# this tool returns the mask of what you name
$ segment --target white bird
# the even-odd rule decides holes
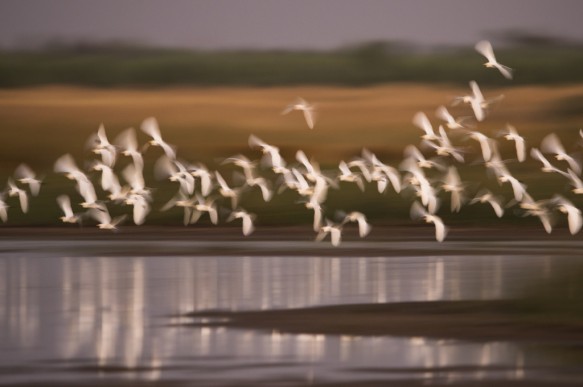
[[[216,179],[219,184],[219,191],[220,195],[226,198],[231,198],[231,208],[234,209],[238,206],[239,195],[240,189],[234,189],[228,186],[228,185],[222,176],[218,171],[215,171],[215,175]]]
[[[19,199],[21,209],[23,213],[27,213],[28,211],[28,196],[26,192],[22,189],[16,186],[16,185],[10,178],[8,181],[8,195],[11,197],[16,197],[16,195]]]
[[[60,220],[65,223],[70,223],[74,224],[79,222],[80,218],[79,216],[73,213],[69,197],[66,195],[61,195],[56,198],[58,204],[63,212],[64,216],[60,217]]]
[[[92,148],[92,152],[96,154],[100,154],[102,158],[102,162],[108,166],[112,168],[115,163],[117,154],[116,148],[109,141],[105,132],[104,124],[101,124],[96,135],[90,138],[90,141],[94,143]]]
[[[145,187],[145,182],[142,170],[137,167],[133,164],[129,164],[122,171],[122,176],[131,187],[131,194],[137,194],[142,195],[150,199],[151,193],[149,189]]]
[[[340,175],[338,175],[338,180],[345,182],[350,182],[355,183],[362,192],[365,188],[364,184],[363,179],[359,174],[353,172],[349,167],[344,161],[340,161],[339,165]]]
[[[285,163],[282,158],[278,147],[268,144],[263,141],[257,137],[255,135],[251,134],[248,141],[250,148],[260,147],[263,154],[269,156],[270,165],[275,173],[281,173],[283,168],[285,168]]]
[[[435,132],[430,122],[425,113],[421,112],[417,112],[413,118],[413,124],[424,131],[424,134],[420,137],[425,140],[430,141],[438,140],[439,136]]]
[[[90,182],[86,174],[81,171],[77,166],[73,158],[70,154],[66,154],[56,159],[54,166],[54,171],[58,173],[63,173],[69,180],[75,180],[79,184],[82,182]]]
[[[481,203],[486,203],[490,204],[498,218],[502,217],[504,213],[504,209],[500,199],[492,194],[489,190],[483,190],[478,192],[476,196],[470,202],[470,204]]]
[[[0,220],[1,218],[4,223],[8,220],[8,215],[7,211],[9,206],[7,204],[5,201],[4,194],[2,194],[4,193],[0,194]]]
[[[425,141],[424,143],[435,149],[436,154],[440,156],[450,156],[462,164],[464,162],[464,158],[462,152],[457,148],[453,146],[443,127],[440,125],[439,130],[438,144],[431,141]]]
[[[406,180],[415,191],[417,196],[421,199],[422,204],[427,207],[430,213],[434,213],[438,210],[439,202],[435,190],[423,172],[411,158],[409,161],[405,160],[401,165],[401,168],[411,174]]]
[[[290,104],[283,110],[281,114],[284,115],[294,110],[302,111],[307,124],[310,129],[313,129],[314,127],[316,116],[316,112],[315,105],[310,104],[302,98],[298,98],[294,103]]]
[[[312,195],[309,199],[309,200],[305,202],[305,207],[314,211],[313,224],[313,230],[317,232],[319,231],[321,227],[322,217],[322,207],[320,203],[319,203],[314,195]]]
[[[526,185],[522,183],[508,172],[505,170],[501,170],[497,176],[497,179],[500,184],[505,183],[510,183],[513,191],[514,199],[517,201],[521,201],[526,194]]]
[[[422,206],[419,202],[415,201],[412,206],[410,212],[412,219],[424,219],[426,223],[433,223],[435,227],[435,237],[438,242],[442,242],[444,240],[447,233],[447,228],[440,217],[429,212]]]
[[[462,117],[455,119],[449,112],[445,106],[439,106],[436,111],[436,116],[444,121],[445,121],[447,129],[462,129],[467,127],[462,123],[471,117]]]
[[[567,214],[568,220],[569,232],[573,235],[577,234],[580,230],[583,224],[583,220],[581,212],[578,208],[574,206],[572,202],[557,194],[551,199],[551,203],[554,203],[561,212]]]
[[[121,187],[119,181],[119,180],[113,171],[111,167],[102,162],[95,161],[91,169],[101,172],[101,186],[104,191],[117,192],[121,191]]]
[[[176,159],[176,152],[174,148],[163,140],[160,131],[159,126],[157,121],[153,116],[144,120],[141,125],[141,130],[152,138],[148,144],[154,146],[160,146],[168,158],[172,159]]]
[[[128,128],[120,133],[116,138],[114,142],[121,150],[122,155],[131,157],[134,163],[139,170],[143,169],[144,163],[142,154],[138,148],[138,144],[135,131],[133,128]]]
[[[470,104],[476,118],[480,122],[484,120],[486,115],[486,111],[491,104],[503,98],[503,95],[487,100],[484,98],[482,93],[478,85],[475,81],[470,81],[470,87],[472,91],[472,94],[459,97],[456,97],[453,102],[453,106],[461,102],[465,103]]]
[[[200,195],[196,195],[197,200],[194,205],[194,211],[193,211],[190,223],[196,223],[200,217],[203,212],[208,212],[211,223],[215,225],[218,224],[218,214],[216,206],[214,203],[214,199],[204,198]]]
[[[367,221],[366,216],[360,212],[354,211],[347,214],[343,219],[342,224],[349,222],[357,222],[359,230],[359,236],[362,238],[366,237],[370,232],[372,227]]]
[[[249,160],[246,156],[242,155],[235,155],[237,156],[230,157],[224,160],[221,164],[229,164],[227,163],[233,164],[243,169],[244,174],[246,179],[254,179],[254,173],[256,162]]]
[[[550,173],[558,173],[564,176],[565,177],[569,178],[569,174],[559,169],[551,164],[543,155],[537,148],[532,148],[531,151],[531,156],[535,159],[539,160],[543,165],[541,169],[543,172]]]
[[[315,181],[317,176],[321,174],[319,170],[319,166],[314,162],[310,161],[302,150],[298,150],[296,153],[296,160],[300,162],[304,166],[306,170],[305,174],[307,179],[311,181]]]
[[[547,206],[549,202],[548,200],[543,200],[535,201],[528,193],[524,193],[523,197],[519,204],[520,208],[524,209],[527,215],[533,216],[537,216],[541,222],[546,232],[549,234],[552,232],[552,222],[550,214]]]
[[[254,230],[254,226],[253,222],[255,218],[255,214],[251,214],[244,210],[234,210],[227,219],[227,222],[231,221],[235,219],[242,219],[242,231],[244,236],[250,235]]]
[[[320,227],[319,231],[316,237],[316,241],[321,241],[326,237],[329,233],[331,237],[331,242],[333,246],[337,247],[341,241],[342,225],[335,224],[326,219],[326,225]]]
[[[184,213],[183,222],[186,227],[191,221],[195,205],[196,199],[187,197],[185,193],[181,190],[179,190],[176,196],[169,200],[159,211],[166,211],[175,206],[183,208]]]
[[[94,218],[98,222],[97,227],[100,229],[110,230],[114,231],[118,229],[117,226],[126,218],[126,214],[112,219],[109,212],[105,206],[101,209],[92,208],[88,211],[88,215]]]
[[[273,192],[270,187],[268,182],[265,178],[261,177],[254,177],[246,180],[246,184],[250,187],[258,186],[260,188],[262,195],[262,197],[265,202],[269,202],[273,196]]]
[[[196,177],[200,179],[201,192],[203,196],[208,196],[213,188],[212,181],[212,174],[204,164],[198,163],[199,164],[189,166],[188,170],[191,176],[196,178]]]
[[[363,159],[367,160],[372,167],[371,180],[375,180],[382,183],[384,181],[385,185],[388,179],[390,181],[392,186],[396,193],[399,193],[401,190],[401,177],[399,173],[395,168],[380,161],[375,154],[371,152],[367,149],[362,149]],[[379,192],[383,193],[384,188],[381,190],[379,187]]]
[[[41,184],[41,180],[37,179],[36,175],[28,165],[24,164],[20,164],[15,170],[14,175],[18,182],[28,185],[33,196],[37,196],[39,193]]]
[[[575,188],[571,189],[574,194],[583,194],[583,181],[570,169],[568,169],[568,174],[570,179],[571,185]]]
[[[578,161],[576,161],[573,157],[566,153],[565,149],[557,135],[555,133],[551,133],[543,138],[541,142],[540,148],[542,152],[554,154],[556,159],[566,161],[574,172],[579,175],[581,174],[581,167]]]
[[[412,145],[405,146],[404,152],[405,160],[412,159],[414,160],[419,168],[423,168],[430,169],[435,168],[441,170],[445,170],[445,166],[438,162],[432,159],[427,159],[416,146]]]
[[[466,130],[470,138],[477,141],[480,145],[482,154],[482,158],[483,158],[485,162],[489,161],[492,156],[493,151],[492,150],[494,146],[493,144],[494,140],[488,137],[482,133],[478,131],[474,131]]]
[[[463,195],[464,188],[457,170],[454,166],[450,166],[445,176],[443,181],[442,188],[447,192],[451,192],[451,212],[459,212],[462,204],[464,200]]]
[[[136,225],[140,225],[144,223],[145,218],[150,211],[150,206],[148,202],[148,198],[141,194],[135,193],[131,193],[125,201],[125,204],[133,206],[133,220]]]
[[[498,69],[503,76],[508,79],[512,79],[512,72],[513,70],[509,67],[501,64],[496,60],[491,43],[487,39],[479,42],[475,45],[475,49],[481,54],[488,60],[484,65],[485,67],[490,68],[494,68]]]
[[[523,162],[526,157],[526,152],[525,139],[521,136],[518,133],[514,126],[507,124],[506,126],[506,130],[501,131],[501,133],[505,139],[510,141],[514,141],[516,150],[517,158],[519,162]]]

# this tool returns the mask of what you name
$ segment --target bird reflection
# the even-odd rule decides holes
[[[0,345],[7,343],[15,347],[15,359],[28,348],[43,348],[42,358],[68,361],[84,359],[105,376],[110,367],[121,367],[127,377],[146,380],[163,380],[167,372],[172,375],[172,367],[187,359],[207,358],[229,365],[250,358],[272,362],[297,361],[296,368],[309,363],[312,375],[332,375],[341,367],[416,368],[416,377],[439,377],[446,381],[491,379],[495,375],[516,379],[528,378],[528,358],[521,348],[509,343],[465,343],[419,337],[408,338],[340,336],[235,330],[213,325],[211,320],[200,320],[201,327],[170,327],[165,316],[195,310],[221,309],[242,310],[272,309],[348,303],[398,302],[504,297],[508,295],[510,279],[522,258],[517,257],[510,262],[501,256],[474,257],[471,261],[458,256],[371,258],[287,257],[249,257],[184,257],[122,258],[116,257],[0,258],[0,275],[7,280],[0,282]],[[525,266],[537,278],[544,278],[554,271],[556,262],[548,256],[534,257],[524,257]]]

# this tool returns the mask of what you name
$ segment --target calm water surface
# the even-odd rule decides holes
[[[246,381],[269,384],[279,380],[315,381],[401,379],[428,379],[446,381],[485,379],[565,378],[561,362],[532,347],[506,342],[472,343],[448,340],[431,340],[418,337],[411,338],[299,335],[260,331],[202,327],[181,327],[174,324],[187,321],[178,314],[211,309],[244,310],[288,308],[333,304],[504,298],[519,295],[531,281],[548,278],[556,271],[571,264],[575,258],[538,251],[538,255],[503,254],[375,257],[261,256],[98,256],[82,253],[68,254],[70,244],[53,245],[48,249],[33,245],[27,249],[5,250],[0,255],[0,384],[53,381],[58,382],[86,380],[153,381],[185,380],[214,384]],[[571,371],[570,378],[583,374],[582,370]]]

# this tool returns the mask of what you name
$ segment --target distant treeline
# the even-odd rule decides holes
[[[392,82],[425,82],[466,83],[471,79],[491,84],[509,84],[497,71],[484,69],[481,65],[485,60],[471,47],[462,49],[448,48],[423,51],[404,45],[382,42],[374,42],[327,52],[305,51],[201,51],[151,48],[123,45],[58,45],[32,51],[0,51],[0,87],[17,87],[50,84],[65,84],[104,87],[129,86],[238,86],[267,86],[308,84],[358,86]],[[545,84],[583,82],[583,44],[556,44],[546,41],[526,42],[494,48],[500,62],[515,69],[514,84]]]

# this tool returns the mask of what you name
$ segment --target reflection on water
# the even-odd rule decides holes
[[[289,377],[295,379],[318,380],[388,378],[438,378],[445,381],[490,378],[523,378],[536,374],[527,366],[543,361],[514,344],[501,342],[475,343],[409,338],[299,335],[208,327],[179,327],[170,325],[180,319],[170,316],[195,310],[222,309],[230,310],[288,308],[331,304],[501,298],[519,293],[526,281],[548,277],[561,260],[549,257],[493,256],[441,256],[377,258],[259,257],[64,257],[30,253],[23,257],[5,254],[0,255],[0,366],[3,374],[0,384],[25,381],[42,381],[47,379],[112,378],[212,380],[266,380]]]

